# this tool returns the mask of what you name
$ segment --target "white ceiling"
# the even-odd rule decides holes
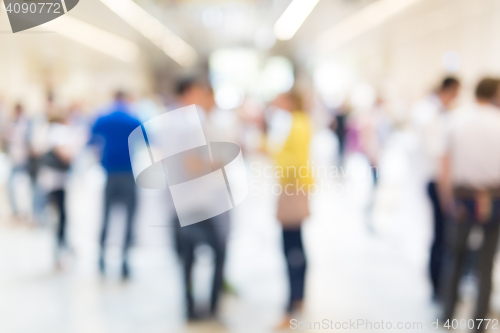
[[[137,0],[136,2],[191,45],[203,56],[209,54],[211,50],[222,47],[247,46],[253,47],[255,35],[259,29],[272,31],[273,25],[289,4],[291,0],[241,1],[234,0],[222,1],[192,0],[186,1]],[[133,29],[98,0],[81,0],[77,7],[71,12],[72,16],[115,34],[132,40],[139,44],[143,53],[154,66],[176,66],[174,62]],[[287,42],[278,42],[271,51],[291,55],[298,49],[307,48],[314,37],[340,20],[373,0],[321,0],[293,39]]]

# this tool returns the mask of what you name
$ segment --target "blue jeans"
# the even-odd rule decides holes
[[[128,252],[133,240],[133,225],[137,202],[136,185],[132,174],[123,172],[124,173],[112,173],[108,174],[105,192],[104,215],[100,239],[100,254],[101,260],[104,260],[104,255],[109,226],[111,209],[114,204],[123,204],[126,206],[127,212],[125,238],[123,243],[122,254],[122,259],[124,264],[127,264],[128,260]]]

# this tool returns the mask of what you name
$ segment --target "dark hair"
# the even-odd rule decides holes
[[[498,79],[488,78],[483,78],[478,84],[476,88],[475,93],[476,98],[480,99],[489,100],[493,99],[497,93],[498,88],[499,84],[499,80]]]
[[[184,77],[178,80],[175,87],[175,93],[178,95],[182,95],[187,92],[190,88],[199,84],[199,80],[197,77],[193,76],[188,76],[190,77]]]
[[[460,82],[457,78],[453,77],[446,77],[442,82],[440,87],[440,91],[444,91],[457,88],[460,84]]]
[[[125,92],[121,90],[118,90],[116,91],[114,96],[115,100],[124,100],[126,98],[126,94]]]

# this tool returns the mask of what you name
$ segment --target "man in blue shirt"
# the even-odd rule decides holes
[[[91,144],[99,148],[101,156],[101,164],[107,172],[107,180],[105,190],[105,195],[104,216],[100,240],[100,246],[99,269],[103,275],[105,271],[105,249],[111,206],[116,203],[121,203],[125,205],[127,209],[126,230],[122,253],[123,257],[121,274],[123,279],[129,278],[128,254],[128,250],[131,244],[133,231],[133,220],[137,202],[136,193],[136,187],[132,171],[128,147],[128,137],[133,130],[141,125],[137,119],[131,116],[124,92],[117,92],[115,95],[115,101],[107,114],[97,119],[92,129],[92,133]]]

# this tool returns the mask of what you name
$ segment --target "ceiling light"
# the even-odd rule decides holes
[[[173,32],[162,24],[161,22],[146,11],[132,0],[100,0],[110,9],[159,48],[166,54],[182,66],[187,67],[194,65],[197,59],[197,54],[194,48],[188,44]]]
[[[277,39],[284,40],[288,40],[292,38],[301,26],[305,20],[309,15],[318,2],[320,0],[293,0],[282,15],[275,24],[274,28],[274,32]]]
[[[94,49],[98,51],[128,63],[134,62],[138,57],[140,51],[136,44],[128,40],[93,26],[67,15],[65,15],[44,24],[46,27],[64,36]]]

